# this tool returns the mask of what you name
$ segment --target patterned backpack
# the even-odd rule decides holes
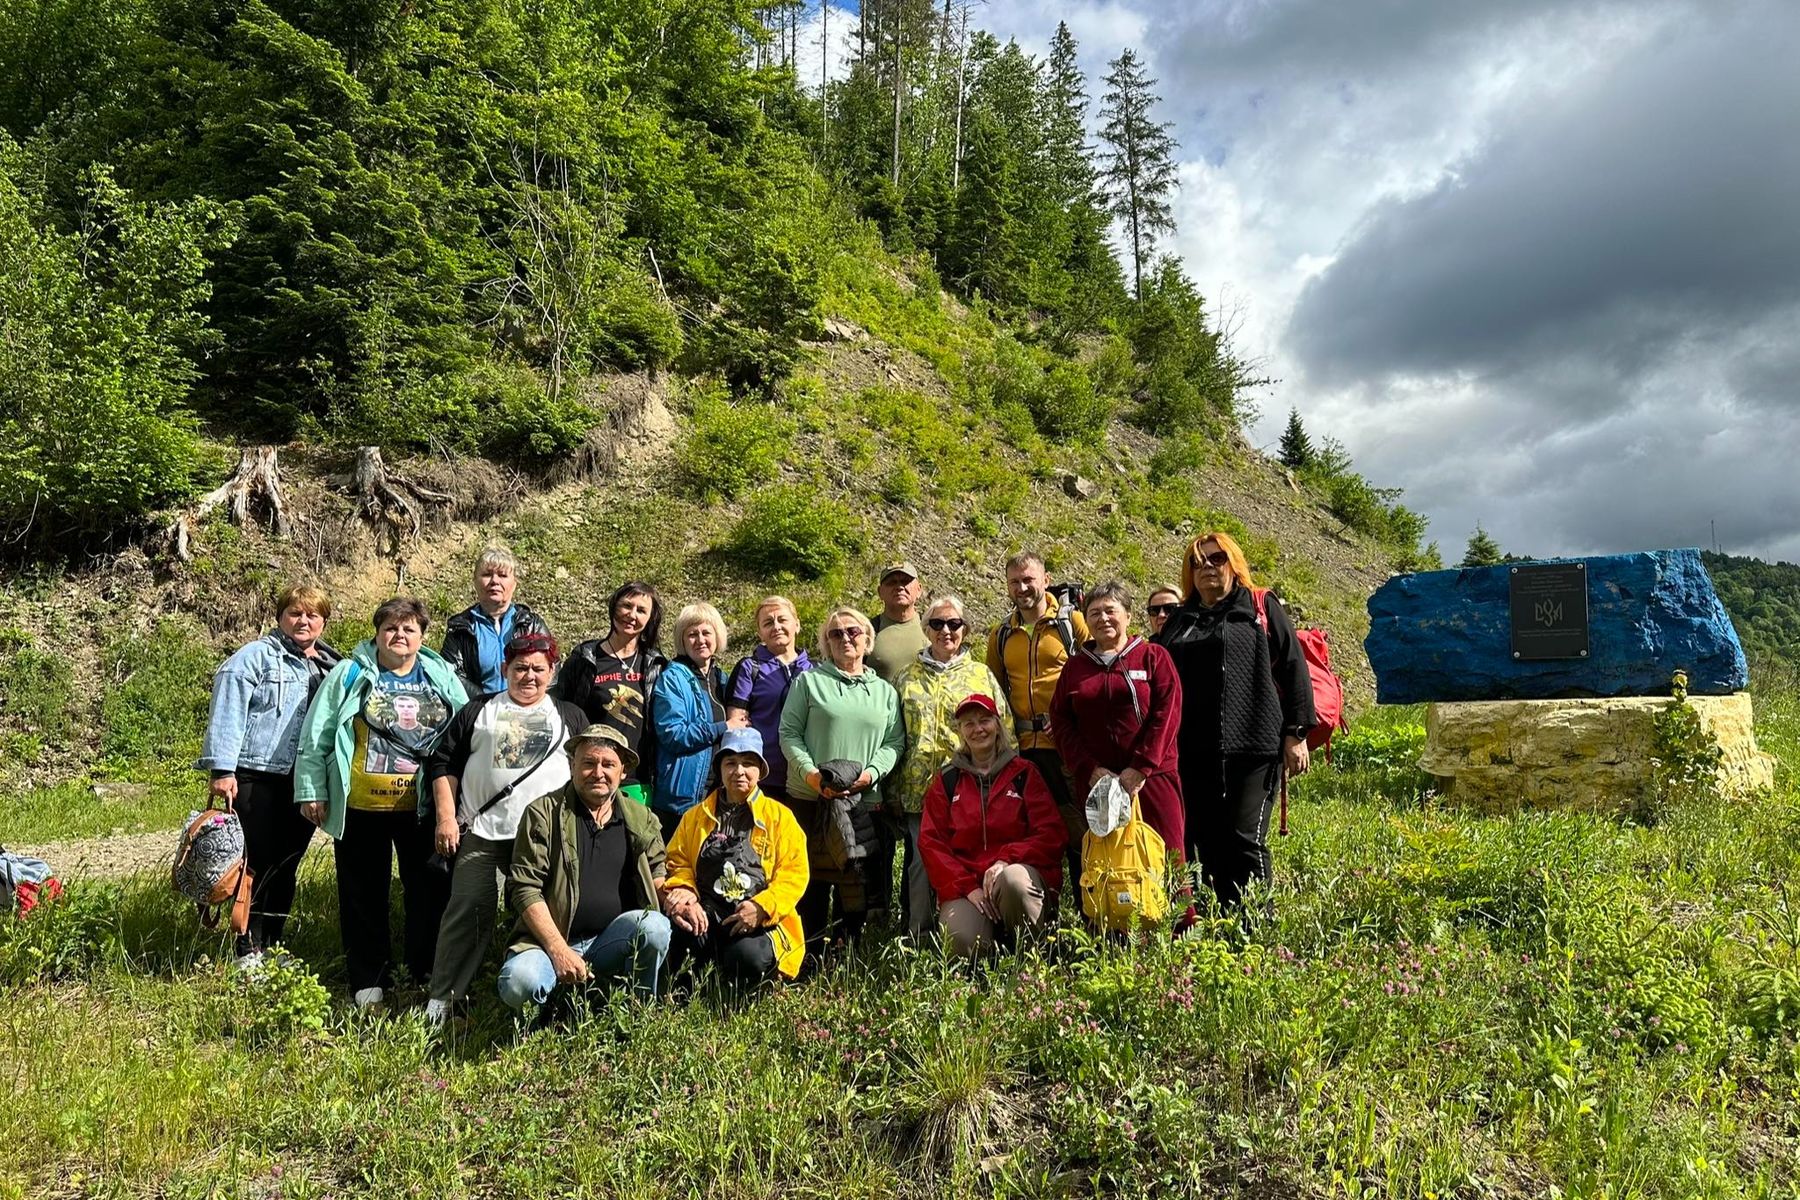
[[[247,930],[253,877],[246,862],[242,824],[234,811],[210,807],[192,814],[181,835],[172,869],[172,889],[195,902],[202,924],[208,929],[217,927],[223,914],[229,910],[231,930],[242,936]]]

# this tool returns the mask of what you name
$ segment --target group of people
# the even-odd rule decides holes
[[[439,652],[423,645],[431,619],[422,601],[398,596],[375,610],[373,637],[342,655],[323,639],[331,599],[314,586],[292,586],[278,597],[275,629],[236,652],[218,671],[201,759],[215,798],[239,813],[255,884],[238,962],[250,970],[281,940],[301,860],[316,828],[333,838],[345,971],[357,1006],[381,1004],[397,970],[387,920],[395,865],[404,895],[403,965],[427,990],[426,1020],[439,1025],[467,998],[486,957],[501,895],[516,922],[497,988],[511,1007],[551,1016],[575,983],[618,980],[648,997],[706,965],[733,990],[796,975],[831,943],[853,940],[895,897],[911,936],[939,931],[950,952],[967,958],[1013,943],[1053,922],[1064,883],[1079,881],[1087,794],[1110,779],[1137,800],[1143,818],[1227,910],[1270,868],[1266,826],[1282,778],[1306,771],[1312,688],[1292,625],[1276,596],[1255,588],[1240,546],[1225,532],[1207,532],[1189,545],[1179,586],[1154,589],[1146,602],[1147,636],[1134,630],[1133,597],[1120,582],[1097,585],[1076,606],[1054,589],[1041,556],[1018,553],[1004,567],[1011,612],[987,632],[985,661],[975,658],[972,617],[957,595],[930,598],[913,563],[894,562],[879,573],[880,615],[841,605],[824,616],[810,655],[793,602],[771,595],[755,608],[756,647],[725,671],[726,626],[713,604],[692,602],[676,614],[670,658],[662,651],[663,600],[650,583],[627,581],[609,596],[607,633],[563,651],[543,619],[515,597],[521,566],[503,547],[484,550],[474,568],[475,602],[449,620]]]

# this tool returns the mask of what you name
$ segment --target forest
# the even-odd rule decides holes
[[[851,22],[849,63],[817,80],[797,78],[803,9],[730,0],[120,0],[3,0],[0,18],[0,532],[13,547],[111,543],[225,474],[234,442],[291,440],[485,456],[534,469],[568,455],[599,417],[598,381],[610,373],[663,369],[722,381],[734,403],[779,403],[803,342],[820,335],[837,274],[878,250],[903,257],[1002,328],[990,369],[970,373],[965,402],[1019,406],[1046,437],[1092,441],[1118,416],[1158,435],[1235,433],[1267,383],[1166,247],[1176,149],[1143,61],[1124,51],[1091,95],[1067,26],[1056,27],[1042,60],[981,30],[961,0],[878,0],[824,19]],[[1425,529],[1392,490],[1371,488],[1340,454],[1320,477],[1343,520],[1411,553]]]

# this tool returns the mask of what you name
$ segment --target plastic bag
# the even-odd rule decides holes
[[[1131,814],[1131,797],[1120,783],[1117,776],[1108,774],[1102,778],[1091,788],[1086,801],[1086,819],[1088,827],[1096,837],[1105,837],[1129,822]]]

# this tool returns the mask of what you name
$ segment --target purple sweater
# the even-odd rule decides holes
[[[801,649],[792,665],[783,663],[760,644],[734,667],[726,687],[724,704],[747,710],[749,722],[762,736],[769,773],[762,785],[764,791],[777,798],[784,797],[788,768],[779,744],[779,720],[793,679],[800,673],[810,670],[812,665],[805,651]]]

